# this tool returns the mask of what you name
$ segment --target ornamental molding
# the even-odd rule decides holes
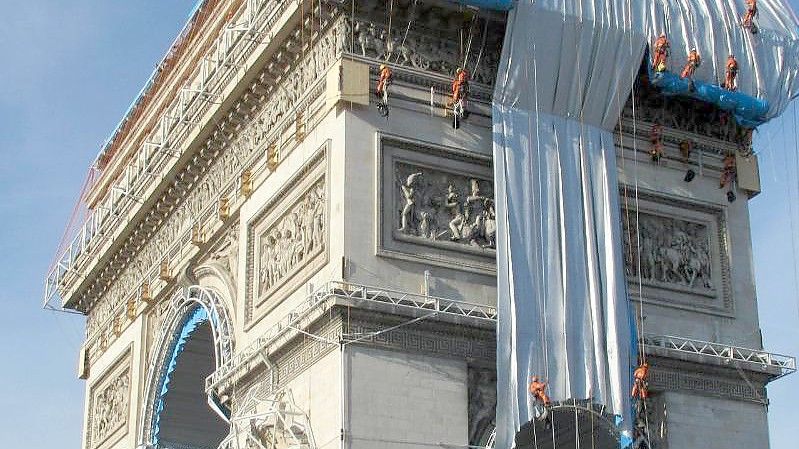
[[[106,372],[89,389],[89,402],[86,435],[86,448],[91,449],[111,447],[127,434],[130,410],[132,355],[132,345],[129,345]]]
[[[248,222],[246,240],[247,250],[246,259],[245,328],[248,329],[267,314],[298,287],[328,262],[329,219],[328,158],[329,140],[311,158]]]
[[[638,190],[638,200],[632,197],[635,188],[621,184],[620,189],[625,268],[630,294],[635,299],[668,307],[733,317],[735,310],[731,282],[727,221],[723,208],[682,198]]]
[[[179,337],[187,315],[197,308],[205,309],[211,329],[214,348],[214,359],[216,368],[232,360],[235,348],[235,327],[225,301],[215,289],[198,286],[191,286],[179,290],[165,303],[169,304],[158,318],[159,326],[155,328],[155,333],[147,352],[146,367],[143,378],[142,412],[140,416],[138,443],[151,444],[153,419],[159,411],[156,409],[158,396],[168,369],[168,359]]]
[[[318,123],[323,105],[326,72],[341,55],[362,53],[353,51],[353,36],[357,36],[351,18],[344,15],[342,10],[325,3],[321,29],[315,35],[314,41],[305,49],[296,41],[299,31],[283,44],[267,63],[263,73],[240,99],[229,118],[218,125],[216,130],[183,169],[139,225],[143,232],[134,231],[124,246],[136,248],[130,262],[122,265],[107,265],[81,294],[83,307],[88,309],[87,340],[101,353],[113,340],[112,323],[115,317],[123,321],[127,297],[136,294],[143,280],[150,279],[150,289],[156,294],[167,284],[158,281],[157,265],[166,257],[175,261],[192,255],[191,230],[193,223],[199,222],[201,228],[213,227],[216,219],[216,203],[222,195],[231,195],[231,215],[241,205],[236,201],[239,175],[244,168],[251,167],[264,158],[268,145],[277,144],[280,157],[284,158],[296,144],[293,135],[298,111],[307,120],[305,127],[306,133]],[[400,57],[398,62],[428,80],[442,76],[432,71],[456,65],[456,60],[442,53],[425,54],[424,43],[446,34],[450,45],[457,40],[458,32],[437,29],[444,17],[455,15],[456,11],[423,8],[411,28],[403,50],[409,58]],[[496,20],[488,20],[489,36],[482,56],[478,53],[471,57],[481,58],[481,70],[492,74],[489,42],[501,42],[501,28]],[[376,57],[375,43],[364,35],[367,57]],[[156,224],[154,231],[144,231],[143,224]],[[362,16],[354,24],[369,22]],[[477,26],[477,36],[482,40],[481,30]],[[176,273],[181,267],[169,267]],[[225,82],[234,82],[232,77]]]
[[[649,127],[641,126],[641,123],[660,124],[665,128],[663,140],[678,145],[682,140],[689,139],[695,140],[695,148],[723,156],[726,152],[751,147],[751,131],[736,124],[733,116],[712,105],[691,99],[665,96],[646,88],[637,89],[634,104],[632,99],[625,104],[617,130],[628,134],[632,134],[649,139]]]
[[[423,142],[379,134],[377,140],[378,149],[377,168],[378,176],[376,253],[381,256],[413,261],[490,275],[495,274],[495,256],[496,218],[494,210],[493,180],[491,157]]]
[[[274,93],[262,108],[262,113],[240,127],[230,132],[230,141],[214,143],[212,138],[205,147],[217,150],[203,149],[212,159],[195,158],[196,165],[190,165],[166,193],[177,195],[168,201],[162,198],[152,211],[151,215],[159,211],[161,202],[172,203],[164,208],[165,216],[158,219],[162,224],[145,242],[134,258],[105,291],[96,295],[100,298],[89,312],[87,322],[87,340],[113,339],[110,329],[114,316],[124,316],[125,298],[136,293],[143,279],[158,279],[157,268],[165,256],[172,260],[193,249],[191,238],[193,224],[198,220],[207,228],[217,221],[216,208],[220,196],[232,190],[231,197],[235,199],[240,172],[263,158],[270,142],[279,142],[285,146],[293,147],[294,143],[283,136],[295,119],[294,110],[307,110],[314,102],[315,108],[321,107],[318,101],[324,89],[324,73],[337,59],[343,44],[341,36],[345,25],[341,19],[327,27],[325,37],[280,79],[293,81]],[[150,288],[160,288],[165,283],[154,281]],[[174,271],[179,271],[177,267],[170,267]],[[231,207],[240,207],[239,202]]]
[[[727,399],[764,404],[768,404],[766,389],[760,380],[743,374],[738,378],[728,378],[711,375],[705,372],[687,371],[683,369],[663,368],[654,363],[649,378],[650,388],[656,391],[672,391],[691,394],[698,394]]]

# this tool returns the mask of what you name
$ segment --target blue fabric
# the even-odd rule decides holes
[[[498,10],[506,11],[511,9],[513,5],[513,0],[450,0],[452,1],[469,6],[472,6],[480,8]]]
[[[166,367],[158,383],[159,387],[158,391],[158,395],[156,399],[155,414],[152,425],[152,442],[155,447],[158,447],[161,414],[164,409],[168,393],[171,376],[177,366],[178,360],[192,334],[199,326],[208,321],[208,315],[205,309],[198,305],[186,314],[179,328],[179,333],[177,337],[174,341],[167,361],[165,365]]]
[[[715,85],[696,80],[693,83],[695,88],[691,91],[689,81],[672,72],[665,72],[655,73],[650,70],[650,77],[652,84],[660,90],[662,94],[669,96],[679,96],[688,97],[713,104],[725,111],[732,113],[740,125],[747,127],[754,128],[768,121],[768,115],[770,107],[769,102],[764,99],[758,99],[740,92],[732,92]]]

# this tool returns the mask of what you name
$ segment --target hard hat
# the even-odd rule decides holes
[[[384,64],[380,64],[379,68],[381,69],[379,70],[382,70],[386,68],[386,65]]]

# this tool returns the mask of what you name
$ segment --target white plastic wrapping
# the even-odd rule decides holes
[[[738,87],[741,92],[769,102],[768,118],[778,115],[796,95],[797,51],[799,40],[795,17],[782,0],[760,0],[757,22],[760,32],[755,36],[738,24],[745,9],[743,0],[519,0],[510,14],[494,98],[494,139],[498,232],[498,374],[497,447],[511,448],[516,431],[534,417],[533,399],[526,388],[533,374],[549,381],[548,392],[553,400],[591,399],[619,417],[621,430],[629,437],[631,428],[630,382],[636,359],[634,335],[623,267],[615,152],[612,131],[629,96],[647,45],[665,31],[673,45],[668,69],[679,72],[691,47],[696,47],[704,59],[695,79],[717,84],[723,79],[727,54],[734,53],[740,65]]]

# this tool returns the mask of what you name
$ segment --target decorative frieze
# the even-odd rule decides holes
[[[398,184],[395,199],[394,209],[397,215],[395,237],[400,239],[425,240],[429,242],[446,241],[475,247],[495,249],[496,231],[496,218],[491,181],[398,161],[395,166],[395,178]]]
[[[650,388],[659,391],[677,391],[690,394],[695,393],[708,395],[716,397],[767,404],[765,388],[761,384],[757,385],[743,377],[737,379],[714,376],[703,373],[694,373],[685,370],[663,369],[656,366],[650,372]]]
[[[87,425],[86,447],[92,449],[111,446],[120,438],[126,434],[128,428],[131,379],[131,352],[130,347],[120,358],[101,380],[91,387],[90,392]]]
[[[631,101],[627,102],[622,113],[623,117],[630,120],[658,124],[668,129],[680,131],[714,139],[733,144],[737,147],[747,149],[751,146],[751,130],[737,125],[733,115],[710,104],[701,102],[691,99],[662,95],[650,89],[644,88],[636,91],[635,104]],[[703,149],[712,150],[714,149],[702,144]],[[630,128],[623,131],[632,131]]]
[[[625,220],[625,224],[629,223],[624,233],[633,239],[625,239],[625,266],[629,277],[640,277],[645,284],[666,288],[673,287],[682,288],[702,294],[714,295],[716,288],[714,283],[710,247],[711,243],[708,226],[703,223],[645,213],[641,213],[631,216],[629,220]],[[636,227],[636,236],[631,235]],[[640,242],[640,251],[637,243]]]
[[[291,122],[288,112],[298,107],[308,98],[315,98],[319,91],[313,87],[323,80],[325,72],[341,54],[349,25],[344,19],[326,23],[326,28],[320,35],[318,42],[302,57],[298,58],[285,75],[278,81],[284,87],[272,91],[258,115],[242,126],[207,167],[194,167],[201,174],[196,182],[188,186],[176,185],[172,188],[182,192],[182,197],[164,220],[164,224],[150,237],[130,263],[104,293],[102,297],[90,311],[87,323],[87,340],[96,340],[108,327],[123,300],[146,274],[159,265],[169,250],[178,247],[190,232],[192,224],[197,218],[216,219],[217,194],[232,183],[236,182],[242,169],[263,154],[269,143],[280,138],[286,123]]]
[[[479,154],[386,136],[380,139],[378,169],[380,173],[378,255],[416,261],[490,274],[494,269],[496,230],[496,219],[490,158]]]
[[[639,192],[638,201],[622,200],[622,216],[625,268],[632,295],[640,299],[666,306],[730,315],[733,311],[733,302],[731,293],[726,231],[726,220],[721,209],[711,206],[645,192]],[[622,195],[631,194],[632,189],[622,186]]]
[[[260,316],[276,305],[282,298],[326,263],[327,255],[327,211],[326,148],[321,150],[295,176],[288,184],[283,187],[247,225],[247,244],[248,248],[247,271],[246,319],[248,324],[252,322],[256,310],[268,302],[268,306],[262,311]]]
[[[259,300],[267,297],[270,292],[325,249],[325,208],[326,200],[324,179],[314,185],[275,222],[260,231],[256,238],[258,247],[256,291]]]
[[[422,17],[405,17],[413,21],[410,25],[401,19],[396,21],[402,28],[402,33],[392,30],[369,17],[356,17],[353,36],[355,44],[351,51],[362,56],[369,57],[414,69],[436,72],[447,75],[454,75],[457,68],[463,67],[465,62],[474,82],[493,86],[499,61],[503,36],[501,26],[475,26],[468,21],[464,20],[465,16],[456,12],[443,9],[431,9]],[[472,45],[464,51],[461,40],[464,32]],[[386,14],[382,8],[381,13]]]

